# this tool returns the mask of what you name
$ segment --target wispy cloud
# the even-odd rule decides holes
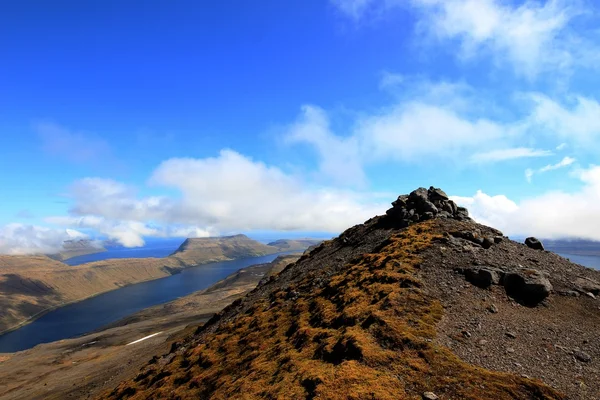
[[[551,151],[538,149],[520,147],[518,148],[499,149],[475,154],[471,157],[471,161],[476,163],[497,162],[521,158],[540,157],[549,156],[553,154]]]
[[[544,72],[562,72],[567,74],[576,66],[593,67],[597,60],[598,47],[593,39],[588,38],[585,32],[573,28],[576,18],[586,14],[588,3],[581,1],[549,0],[544,2],[532,1],[513,3],[494,0],[358,0],[351,1],[332,0],[333,4],[344,14],[356,21],[374,14],[378,16],[393,8],[400,8],[413,12],[416,17],[417,30],[427,37],[449,44],[459,43],[459,51],[455,52],[464,60],[490,58],[498,67],[509,66],[519,75],[532,79]]]
[[[34,128],[41,140],[43,150],[52,155],[76,163],[84,163],[100,161],[110,157],[112,153],[111,149],[107,141],[95,135],[88,133],[72,131],[59,125],[52,123],[45,122],[36,124]]]
[[[538,171],[542,173],[549,171],[554,170],[568,166],[572,164],[576,161],[575,159],[567,156],[568,157],[565,157],[559,162],[555,164],[550,164],[543,167]]]
[[[531,183],[534,174],[539,174],[558,169],[566,167],[571,165],[577,160],[568,156],[563,158],[560,162],[553,164],[549,164],[543,167],[536,170],[529,168],[525,170],[525,175],[527,182]]]

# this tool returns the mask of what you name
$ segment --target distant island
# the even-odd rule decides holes
[[[0,333],[16,329],[53,309],[128,285],[161,278],[181,272],[185,268],[216,262],[227,261],[241,258],[262,256],[298,248],[297,241],[280,240],[274,245],[266,245],[242,235],[223,237],[186,239],[172,255],[164,258],[131,258],[103,260],[74,266],[70,266],[47,256],[24,256],[0,255]]]

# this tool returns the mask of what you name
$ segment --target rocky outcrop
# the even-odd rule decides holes
[[[544,247],[541,241],[534,237],[527,237],[525,241],[525,245],[526,245],[530,248],[537,250],[544,250]]]
[[[401,195],[392,203],[392,207],[386,213],[389,218],[393,219],[397,226],[405,227],[411,224],[436,218],[450,218],[463,221],[471,221],[467,209],[456,205],[455,201],[450,200],[446,193],[440,189],[432,186],[429,189],[421,188],[415,190],[408,195]]]
[[[509,272],[504,275],[503,284],[507,294],[526,305],[530,306],[534,306],[538,304],[548,297],[552,291],[553,287],[549,280],[540,271],[527,269]]]
[[[500,285],[504,287],[507,295],[524,305],[534,307],[547,298],[553,292],[553,286],[546,276],[542,272],[532,269],[525,269],[520,266],[514,267],[508,267],[504,270],[498,268],[482,266],[463,269],[457,271],[463,273],[467,281],[481,288],[489,288],[493,285]]]

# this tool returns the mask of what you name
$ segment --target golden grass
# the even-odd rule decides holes
[[[437,237],[435,220],[410,227],[394,235],[379,253],[364,255],[331,279],[324,287],[315,289],[309,276],[286,290],[280,290],[254,304],[249,311],[222,325],[214,335],[206,337],[200,345],[175,358],[168,366],[142,374],[132,382],[123,383],[112,395],[117,398],[152,398],[277,399],[419,399],[423,391],[433,391],[442,399],[562,399],[562,395],[540,383],[512,375],[488,371],[463,362],[447,349],[433,343],[437,323],[444,313],[441,304],[424,293],[415,272],[420,262],[419,254]],[[295,300],[289,300],[287,294],[293,290],[302,294]]]

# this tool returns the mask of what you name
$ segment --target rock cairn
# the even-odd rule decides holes
[[[428,189],[420,188],[415,190],[408,195],[400,195],[397,200],[392,203],[393,207],[386,211],[388,217],[392,218],[402,226],[407,226],[413,223],[429,220],[435,218],[451,218],[463,221],[471,221],[468,212],[466,208],[457,206],[441,189],[432,187]]]

